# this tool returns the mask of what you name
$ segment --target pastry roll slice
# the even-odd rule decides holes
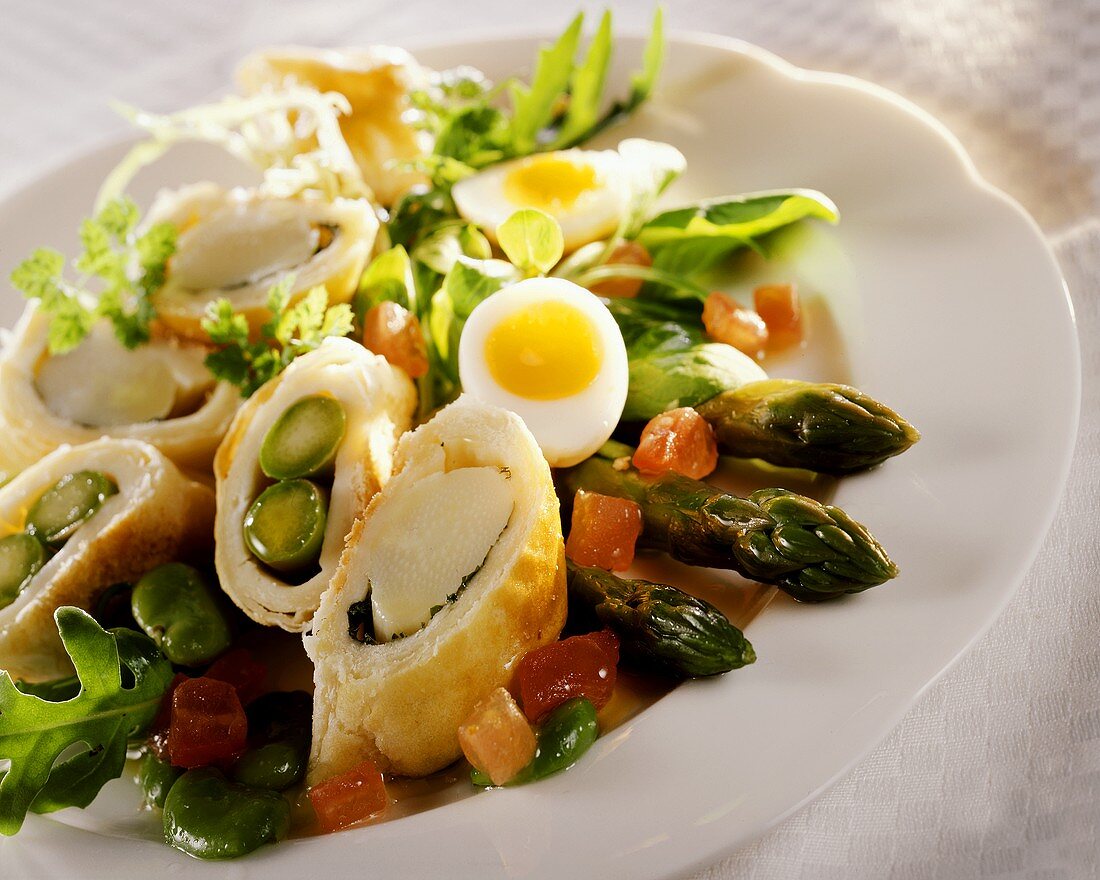
[[[148,344],[129,351],[118,342],[109,323],[101,320],[77,348],[60,356],[48,354],[49,316],[32,306],[27,308],[0,358],[0,469],[19,471],[64,444],[83,444],[104,436],[135,439],[151,443],[182,468],[208,472],[216,450],[241,402],[238,390],[225,383],[218,383],[203,364],[206,348],[158,335]]]
[[[209,547],[214,515],[214,492],[188,479],[155,446],[134,440],[104,438],[81,446],[63,446],[19,474],[0,490],[0,665],[13,676],[35,681],[68,675],[72,670],[53,621],[53,612],[63,604],[89,609],[108,586],[133,580],[160,563],[191,558]]]
[[[237,311],[244,314],[255,331],[271,316],[267,306],[269,289],[286,276],[292,277],[291,303],[319,284],[326,286],[330,303],[350,300],[372,248],[379,224],[373,208],[366,200],[339,198],[329,200],[314,193],[290,198],[279,198],[257,190],[229,189],[207,182],[160,193],[149,212],[146,223],[171,222],[179,230],[177,248],[168,265],[165,283],[154,296],[159,319],[176,333],[188,338],[206,340],[201,324],[209,302],[226,297]]]
[[[530,432],[516,415],[464,395],[399,443],[394,476],[356,523],[331,586],[325,594],[304,645],[315,665],[313,745],[308,776],[313,783],[344,771],[369,757],[385,772],[420,777],[446,766],[461,755],[456,731],[482,697],[509,681],[514,663],[529,650],[556,640],[566,616],[565,568],[558,503],[547,464]]]
[[[267,87],[278,87],[289,79],[315,88],[322,92],[337,92],[347,97],[352,113],[340,118],[341,130],[366,182],[383,205],[392,205],[412,186],[426,182],[425,175],[401,165],[431,151],[431,136],[409,124],[411,105],[408,93],[428,85],[428,72],[405,51],[394,47],[376,46],[363,49],[315,49],[290,46],[263,50],[246,57],[237,69],[237,80],[244,93],[256,93]]]
[[[280,375],[265,385],[241,408],[215,460],[217,501],[216,567],[224,591],[253,621],[294,631],[306,629],[335,570],[352,524],[390,475],[397,437],[409,428],[416,401],[415,387],[404,373],[350,339],[330,338],[314,351],[299,357]]]

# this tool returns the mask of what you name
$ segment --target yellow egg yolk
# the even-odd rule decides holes
[[[590,165],[577,163],[553,155],[533,156],[523,161],[505,176],[504,192],[507,199],[515,205],[552,211],[570,209],[582,194],[598,187],[596,171]]]
[[[498,385],[511,394],[530,400],[556,400],[574,395],[584,390],[598,375],[602,359],[602,348],[598,334],[590,319],[576,307],[551,299],[526,306],[507,316],[490,331],[485,341],[484,356],[491,375]]]

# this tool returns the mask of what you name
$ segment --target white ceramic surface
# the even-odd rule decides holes
[[[842,210],[842,224],[817,239],[825,255],[802,274],[816,280],[843,322],[847,378],[899,409],[925,433],[916,448],[874,472],[842,482],[836,501],[873,529],[903,569],[897,581],[849,600],[811,608],[776,600],[748,631],[761,659],[753,667],[718,680],[686,684],[598,744],[572,771],[526,788],[481,794],[415,816],[331,837],[290,841],[228,866],[196,863],[135,832],[129,782],[116,782],[89,811],[31,819],[18,837],[0,843],[4,876],[129,876],[170,875],[293,878],[353,870],[377,876],[666,878],[710,862],[757,835],[818,793],[883,737],[922,691],[990,624],[1024,575],[1050,523],[1067,471],[1079,406],[1079,360],[1071,308],[1055,263],[1034,224],[1014,202],[981,181],[955,140],[931,118],[881,89],[843,77],[804,72],[748,45],[705,36],[673,39],[659,99],[610,139],[629,134],[668,140],[685,151],[690,170],[670,199],[794,186],[816,187],[830,195]],[[32,247],[47,243],[72,249],[76,224],[121,148],[112,145],[60,168],[0,205],[0,269],[5,273]],[[503,38],[424,49],[419,56],[434,67],[472,62],[496,77],[524,67],[534,52],[530,38]],[[209,150],[188,148],[139,181],[134,193],[145,198],[158,183],[234,175],[231,164]],[[619,85],[639,43],[622,40],[615,78]],[[0,324],[11,324],[20,307],[11,293],[0,299]],[[830,378],[819,363],[806,377]]]

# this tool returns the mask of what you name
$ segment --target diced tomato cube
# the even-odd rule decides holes
[[[382,774],[371,760],[366,760],[350,770],[316,785],[308,790],[308,795],[318,819],[322,831],[327,833],[339,830],[369,818],[382,812],[387,808],[389,801]]]
[[[746,354],[757,359],[762,358],[768,343],[769,329],[760,315],[751,310],[740,307],[736,301],[728,295],[720,292],[712,292],[704,304],[703,321],[706,332],[713,340],[731,345]]]
[[[637,296],[644,282],[642,279],[621,276],[603,280],[593,284],[589,289],[595,295],[608,298],[633,298]],[[621,243],[614,248],[608,258],[606,263],[646,267],[652,266],[652,259],[647,249],[638,243],[630,241]]]
[[[459,742],[465,756],[472,765],[486,774],[495,785],[504,785],[532,761],[536,748],[536,738],[526,718],[509,692],[504,688],[497,688],[477,704],[470,716],[458,729]]]
[[[524,712],[529,720],[536,722],[558,706],[575,697],[586,697],[598,708],[602,708],[611,698],[615,683],[619,651],[618,637],[609,629],[598,632],[573,637],[530,651],[522,658],[517,670],[517,682]]]
[[[191,768],[226,763],[239,757],[245,750],[247,742],[247,718],[235,688],[229,683],[205,677],[190,679],[179,684],[173,695],[171,719],[168,740],[168,749],[171,763],[176,766]]]
[[[175,690],[183,682],[189,680],[189,676],[177,672],[163,696],[158,711],[147,732],[147,740],[151,749],[161,761],[170,761],[168,744],[173,702]]]
[[[760,285],[754,292],[754,303],[756,311],[760,315],[768,329],[768,348],[779,349],[801,343],[804,333],[800,300],[795,286],[791,284]]]
[[[570,532],[566,544],[566,555],[580,565],[593,566],[612,571],[622,571],[630,567],[634,557],[635,546],[642,529],[642,515],[640,506],[633,501],[581,490],[574,497]]]
[[[426,346],[419,322],[416,316],[397,303],[385,301],[370,308],[364,319],[362,344],[375,353],[383,356],[390,364],[403,370],[412,378],[419,378],[426,374],[429,366],[426,351]]]
[[[263,693],[267,675],[267,667],[256,661],[250,652],[242,648],[235,648],[224,654],[204,673],[204,677],[229,683],[235,688],[242,705],[247,705]]]
[[[647,474],[660,474],[671,471],[696,479],[701,479],[714,471],[718,461],[718,450],[713,428],[691,407],[682,407],[661,414],[652,419],[643,430],[639,444],[632,458],[633,465],[640,471]]]

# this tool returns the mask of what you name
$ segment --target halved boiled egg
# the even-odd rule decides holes
[[[571,149],[537,154],[493,166],[454,185],[452,193],[456,207],[464,218],[480,227],[492,238],[497,227],[516,211],[525,208],[536,208],[555,217],[562,229],[566,252],[571,251],[589,242],[608,237],[614,232],[629,205],[631,193],[629,176],[619,153],[610,150],[600,151]]]
[[[463,330],[459,346],[459,369],[463,390],[477,398],[515,412],[526,422],[551,467],[572,466],[595,452],[609,438],[623,412],[628,388],[627,357],[622,335],[610,313],[596,296],[566,279],[542,277],[520,281],[488,297],[473,310]]]

